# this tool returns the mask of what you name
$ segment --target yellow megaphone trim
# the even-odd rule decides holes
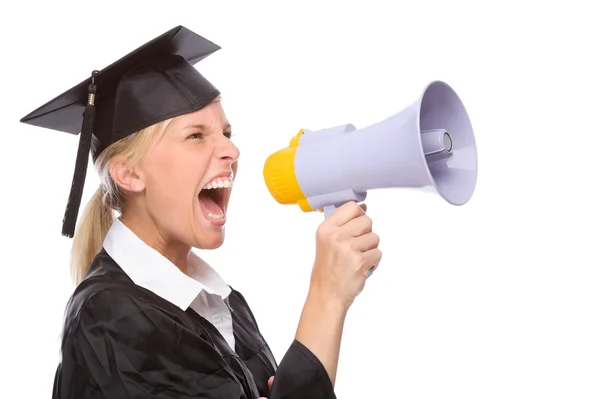
[[[298,147],[300,143],[301,136],[304,134],[304,129],[301,129],[290,141],[289,147]]]
[[[313,211],[305,195],[302,191],[298,183],[295,173],[295,167],[294,163],[297,147],[299,146],[301,136],[305,133],[303,128],[291,139],[289,147],[280,150],[270,155],[265,162],[263,170],[264,181],[270,193],[277,202],[281,204],[296,204],[305,212],[309,212]]]

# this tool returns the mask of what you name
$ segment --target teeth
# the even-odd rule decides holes
[[[223,214],[215,214],[208,212],[206,212],[206,216],[211,219],[216,220],[220,220],[224,218],[226,216]]]
[[[227,188],[231,188],[233,184],[233,182],[231,178],[217,178],[209,183],[204,187],[204,189],[208,189]]]

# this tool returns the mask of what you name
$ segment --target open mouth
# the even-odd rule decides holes
[[[224,203],[227,192],[231,189],[233,182],[230,177],[219,177],[209,182],[199,193],[198,197],[202,212],[206,218],[210,220],[219,221],[225,218]]]

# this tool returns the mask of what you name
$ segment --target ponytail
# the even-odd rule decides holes
[[[71,254],[71,274],[76,284],[80,283],[83,279],[95,257],[102,249],[104,240],[115,219],[115,212],[123,213],[125,206],[123,193],[109,173],[109,164],[114,157],[121,156],[133,164],[138,161],[146,149],[151,139],[160,137],[166,129],[176,118],[172,118],[158,123],[126,137],[110,145],[100,153],[95,163],[100,179],[100,186],[87,205],[78,222],[73,239]]]
[[[76,284],[79,284],[85,275],[96,255],[101,251],[104,239],[114,220],[114,216],[113,211],[104,199],[102,189],[98,188],[84,210],[73,238],[71,254],[71,274]]]

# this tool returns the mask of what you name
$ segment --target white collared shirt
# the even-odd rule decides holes
[[[145,243],[117,218],[114,222],[105,238],[103,245],[106,251],[132,280],[136,284],[147,289],[184,310],[190,307],[216,327],[235,352],[235,344],[231,313],[228,303],[228,299],[231,289],[213,268],[201,259],[191,250],[188,262],[189,276],[183,273],[178,267],[157,251]]]

